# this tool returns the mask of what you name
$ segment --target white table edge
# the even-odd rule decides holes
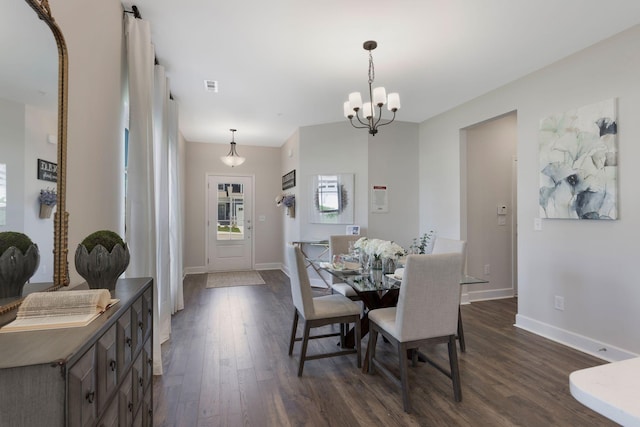
[[[571,394],[577,401],[617,423],[627,427],[640,427],[640,357],[606,364],[573,372],[569,376]]]

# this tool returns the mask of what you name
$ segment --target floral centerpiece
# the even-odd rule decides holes
[[[382,269],[386,263],[393,264],[393,266],[389,265],[387,269],[395,269],[395,261],[398,256],[404,255],[405,251],[401,246],[394,242],[380,239],[369,239],[365,237],[362,237],[355,242],[354,247],[355,248],[360,250],[361,254],[364,253],[370,264],[372,269]],[[384,264],[383,260],[387,260]]]
[[[278,207],[283,206],[287,208],[287,213],[290,217],[295,218],[295,195],[291,194],[283,194],[278,196],[277,196],[275,200]]]
[[[50,188],[45,189],[41,189],[39,197],[40,209],[40,218],[50,218],[53,207],[57,204],[57,194],[55,190]]]

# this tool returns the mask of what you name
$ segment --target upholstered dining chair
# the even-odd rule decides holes
[[[329,245],[330,259],[332,260],[334,255],[347,254],[349,250],[349,243],[357,241],[362,236],[352,235],[331,235],[329,238]],[[353,300],[359,300],[361,299],[352,287],[346,283],[341,282],[338,278],[332,275],[331,277],[332,283],[331,285],[332,293],[338,293],[347,297]]]
[[[463,260],[461,270],[461,277],[464,275],[466,262],[466,241],[439,237],[437,237],[433,245],[432,254],[445,253],[459,253],[463,255]],[[457,337],[459,341],[460,349],[463,352],[467,351],[464,337],[463,325],[460,307],[458,307],[458,324]],[[460,285],[460,294],[462,291],[462,287]]]
[[[416,365],[418,348],[427,344],[447,343],[450,366],[449,371],[425,357],[427,361],[452,379],[455,401],[462,401],[462,396],[456,348],[457,312],[460,300],[459,284],[462,259],[462,255],[458,253],[408,255],[397,306],[372,310],[368,312],[370,335],[367,351],[368,357],[368,372],[373,373],[377,368],[390,379],[401,387],[404,409],[408,414],[411,409],[408,381],[408,365],[407,356],[409,349],[413,355],[413,365]],[[378,332],[398,348],[400,379],[396,378],[391,371],[376,359],[375,354]]]
[[[337,294],[313,297],[309,280],[305,266],[304,258],[299,248],[288,244],[287,251],[287,256],[290,272],[291,291],[294,307],[294,316],[288,353],[291,357],[295,341],[302,341],[298,372],[298,376],[302,375],[305,361],[355,353],[357,358],[357,366],[361,368],[361,351],[360,308],[359,304],[354,302],[342,295]],[[310,336],[311,329],[333,324],[347,324],[354,323],[356,349],[345,349],[335,352],[307,355],[308,340],[312,339],[342,336],[342,327],[340,333],[332,333],[314,336]],[[303,337],[297,337],[297,327],[300,316],[304,320]]]

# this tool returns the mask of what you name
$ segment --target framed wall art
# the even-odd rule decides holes
[[[309,218],[311,223],[334,224],[353,224],[354,218],[354,174],[322,174],[311,176],[310,183],[310,192],[312,199],[310,206]]]
[[[541,120],[539,132],[539,198],[540,214],[542,218],[613,220],[618,219],[617,179],[618,171],[617,127],[616,100],[610,99],[573,110],[551,115]]]
[[[297,171],[293,170],[288,173],[282,176],[282,190],[286,190],[288,189],[296,186],[296,172]]]

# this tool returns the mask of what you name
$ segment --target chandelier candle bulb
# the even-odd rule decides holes
[[[351,105],[349,101],[345,101],[347,102],[344,102],[344,116],[347,118],[352,118],[354,114],[354,110],[351,107]]]
[[[387,107],[389,111],[395,111],[400,109],[400,98],[398,93],[391,93],[389,94],[388,95],[388,100],[387,98],[388,103]]]
[[[373,89],[373,101],[374,105],[381,106],[385,104],[387,100],[386,92],[384,87],[378,87]]]
[[[363,104],[362,105],[362,101],[361,94],[358,92],[353,92],[349,94],[349,102],[353,110],[361,109]]]
[[[368,102],[367,102],[363,104],[362,113],[364,117],[368,119],[369,118],[375,117],[375,110],[376,109],[372,108],[372,103]]]

